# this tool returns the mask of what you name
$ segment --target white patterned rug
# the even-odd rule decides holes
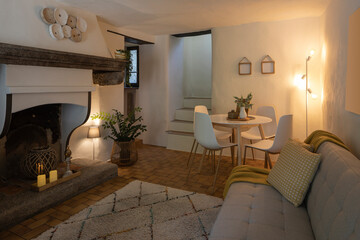
[[[185,191],[168,187],[136,180],[130,183],[126,186],[73,216],[66,221],[48,230],[35,239],[40,240],[54,240],[63,239],[70,240],[74,239],[129,240],[170,240],[184,239],[203,240],[208,239],[212,226],[223,202],[222,199],[198,193]]]

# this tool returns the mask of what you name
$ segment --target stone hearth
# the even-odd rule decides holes
[[[77,159],[72,161],[72,169],[81,171],[81,175],[67,182],[62,183],[42,192],[35,192],[29,189],[31,182],[23,180],[9,181],[6,186],[0,187],[0,231],[33,216],[46,209],[54,206],[68,199],[104,182],[117,176],[118,174],[118,166],[109,162],[96,161],[84,159]]]

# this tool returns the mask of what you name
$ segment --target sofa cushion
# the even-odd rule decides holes
[[[349,239],[360,239],[360,160],[344,148],[329,142],[325,142],[319,147],[318,151],[322,156],[322,160],[319,167],[308,194],[307,203],[307,207],[315,237],[319,240],[330,239],[340,239],[344,240]]]
[[[285,198],[296,206],[301,205],[306,195],[309,186],[317,170],[320,159],[320,155],[318,154],[312,153],[305,149],[302,145],[295,141],[290,139],[282,149],[278,161],[270,172],[267,181],[282,194]]]
[[[309,220],[306,210],[303,206],[296,208],[272,187],[265,185],[243,182],[238,182],[231,185],[226,198],[210,234],[210,240],[257,240],[261,239],[274,240],[301,240],[314,239]]]

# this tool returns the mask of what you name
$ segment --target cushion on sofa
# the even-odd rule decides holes
[[[301,205],[305,197],[310,184],[317,170],[320,160],[320,155],[318,154],[312,153],[307,150],[299,143],[290,139],[289,140],[282,149],[277,162],[269,174],[267,181],[282,194],[285,198],[296,206]]]
[[[295,207],[283,197],[273,187],[266,185],[243,182],[238,182],[232,184],[225,199],[211,232],[209,240],[259,240],[263,239],[270,240],[305,240],[314,239],[309,219],[306,210],[303,206],[299,207]]]

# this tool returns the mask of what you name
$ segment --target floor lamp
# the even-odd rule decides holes
[[[88,132],[87,138],[91,138],[93,142],[93,160],[95,160],[95,149],[94,142],[95,138],[99,138],[100,136],[100,131],[98,126],[90,126]]]
[[[306,84],[305,92],[306,94],[305,99],[306,97],[306,137],[308,137],[308,97],[309,93],[313,98],[316,98],[316,95],[312,93],[311,89],[309,87],[308,81],[309,83],[308,76],[308,63],[313,55],[314,55],[315,51],[311,49],[310,54],[306,59],[306,74],[302,76],[302,80],[303,79],[305,78]]]

